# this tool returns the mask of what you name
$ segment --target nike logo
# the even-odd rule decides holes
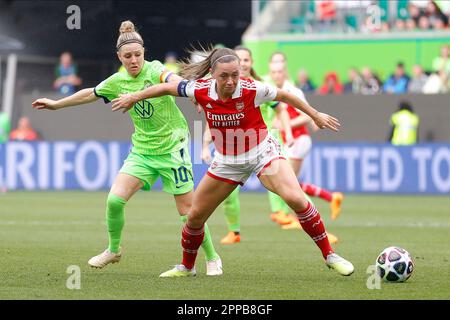
[[[206,106],[206,108],[211,109],[213,109],[213,107],[208,103]]]
[[[178,186],[176,186],[177,189],[185,186],[185,183],[184,185]]]

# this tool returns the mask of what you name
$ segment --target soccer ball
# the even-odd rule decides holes
[[[398,247],[388,247],[381,252],[376,261],[376,267],[378,275],[386,282],[404,282],[411,276],[414,269],[414,263],[409,253],[405,249]]]

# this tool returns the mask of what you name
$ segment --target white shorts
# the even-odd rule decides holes
[[[302,135],[295,139],[294,144],[290,147],[286,147],[285,145],[286,152],[286,156],[290,159],[301,160],[305,158],[307,156],[311,149],[312,145],[312,141],[310,136],[308,135]]]
[[[281,147],[278,141],[269,134],[260,144],[247,152],[236,156],[232,155],[223,155],[217,152],[216,152],[213,160],[208,170],[207,174],[211,177],[218,180],[232,184],[238,184],[243,185],[253,172],[259,177],[272,162],[277,159],[286,159],[281,151]],[[268,171],[263,174],[270,174]]]

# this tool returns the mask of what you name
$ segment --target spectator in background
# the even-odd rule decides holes
[[[167,52],[165,56],[164,65],[166,68],[166,69],[178,74],[179,70],[179,66],[177,61],[178,59],[178,57],[176,53],[171,51],[172,52]]]
[[[318,89],[317,93],[321,95],[334,94],[335,94],[339,95],[343,93],[343,89],[344,89],[343,85],[340,83],[339,78],[336,72],[333,71],[326,74],[323,85]]]
[[[36,131],[32,128],[29,118],[25,117],[21,117],[19,120],[17,129],[13,130],[10,134],[10,140],[13,141],[34,141],[38,140],[38,135]]]
[[[391,30],[390,24],[386,21],[382,21],[381,24],[381,32],[390,32]]]
[[[447,93],[449,89],[448,84],[449,78],[449,74],[443,70],[441,70],[437,72],[433,72],[428,78],[423,88],[423,93],[426,94],[432,94]]]
[[[362,70],[362,79],[361,94],[368,95],[372,95],[380,93],[381,83],[381,81],[372,73],[371,69],[367,67],[363,67]]]
[[[446,30],[448,25],[446,25],[444,21],[439,19],[437,20],[436,20],[433,26],[435,30]]]
[[[412,77],[408,85],[408,92],[411,93],[421,93],[423,92],[423,88],[428,79],[428,76],[423,72],[423,68],[419,65],[415,65],[413,68],[412,73]]]
[[[415,21],[416,20],[414,20],[410,18],[408,19],[407,19],[405,23],[406,23],[406,30],[409,31],[415,31],[417,29],[417,25]]]
[[[313,92],[315,91],[315,87],[310,80],[309,77],[308,73],[304,69],[300,69],[298,72],[297,77],[296,87],[303,91],[305,93]]]
[[[397,31],[405,31],[406,29],[406,21],[403,19],[398,19],[395,21],[395,25],[394,30]]]
[[[394,74],[390,76],[383,86],[383,91],[387,93],[394,94],[400,94],[405,93],[407,92],[408,84],[410,79],[409,77],[405,72],[404,68],[404,64],[400,61],[397,65],[396,69]]]
[[[344,85],[344,92],[347,93],[360,94],[363,81],[358,71],[355,67],[353,67],[349,70],[348,77],[349,81]]]
[[[77,69],[72,60],[72,55],[68,52],[63,52],[60,57],[60,62],[56,69],[56,79],[53,85],[56,90],[61,94],[66,95],[70,95],[74,93],[77,86],[81,85],[82,81],[80,77],[77,76]]]
[[[432,29],[444,29],[448,24],[448,17],[445,15],[434,1],[429,1],[426,7],[425,12],[425,13],[429,20],[430,25]]]
[[[418,24],[418,28],[423,31],[425,31],[430,30],[431,26],[430,22],[427,16],[421,16],[419,19]]]
[[[337,16],[337,12],[336,3],[331,0],[315,0],[316,12],[316,17],[319,27],[319,31],[323,32],[326,31],[330,31],[332,25],[336,23]]]
[[[438,72],[442,70],[443,70],[448,73],[450,73],[450,69],[449,46],[450,45],[446,44],[441,47],[439,56],[433,59],[432,65],[432,69],[434,72]]]
[[[416,5],[414,3],[410,2],[408,5],[408,12],[410,19],[412,19],[415,23],[416,27],[419,23],[419,21],[420,17],[424,15],[424,14],[420,8]]]
[[[399,103],[399,107],[398,111],[393,114],[390,119],[391,128],[389,136],[388,141],[394,145],[412,145],[418,142],[418,135],[419,117],[415,114],[411,105],[408,101],[402,101]]]
[[[9,139],[9,134],[11,126],[10,121],[8,115],[4,112],[0,112],[0,143],[4,143],[8,141]]]

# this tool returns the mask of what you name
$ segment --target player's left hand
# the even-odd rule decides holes
[[[124,113],[131,109],[136,102],[132,94],[120,94],[118,98],[112,100],[112,111],[114,112],[123,109],[122,113]]]
[[[313,119],[315,123],[320,129],[324,129],[327,128],[332,130],[336,132],[339,130],[340,126],[339,120],[327,114],[318,112],[314,117]]]

